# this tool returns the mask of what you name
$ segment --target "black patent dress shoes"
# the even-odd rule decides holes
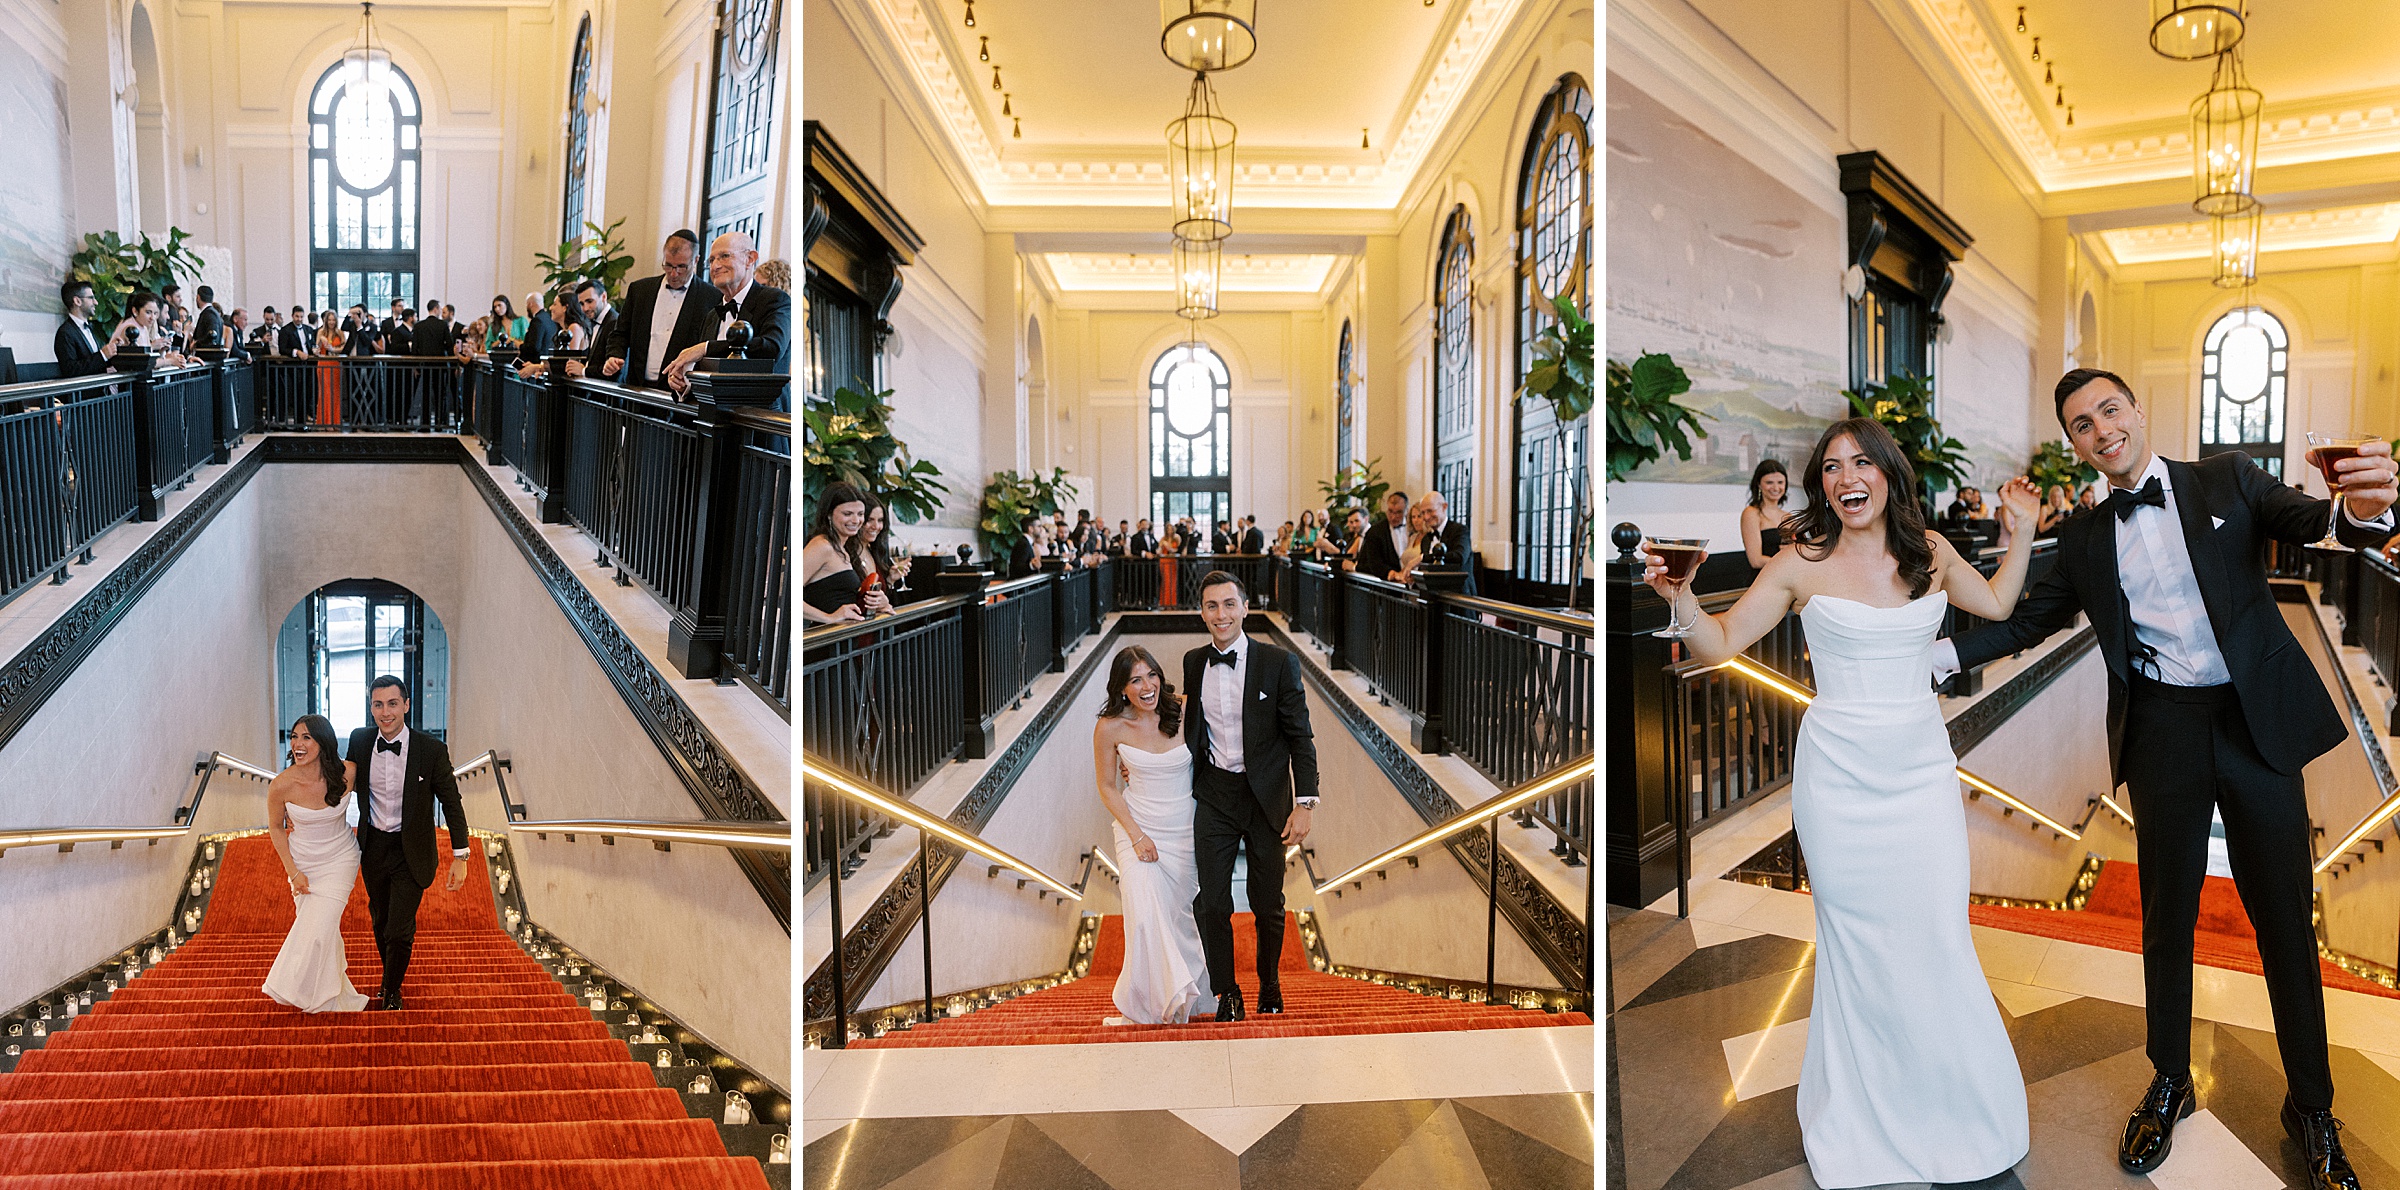
[[[386,991],[382,994],[381,1008],[390,1011],[404,1011],[404,1004],[400,992],[396,989]]]
[[[1255,1010],[1259,1015],[1281,1015],[1284,1010],[1279,984],[1262,984],[1258,992]]]
[[[2342,1149],[2338,1135],[2344,1125],[2327,1109],[2302,1110],[2287,1096],[2282,1108],[2281,1118],[2286,1131],[2304,1153],[2310,1176],[2307,1190],[2360,1190],[2360,1184]]]
[[[1246,1019],[1242,990],[1237,985],[1219,996],[1219,1002],[1214,1019],[1219,1022],[1236,1022]]]
[[[2175,1125],[2195,1111],[2196,1097],[2190,1076],[2174,1077],[2157,1073],[2129,1120],[2119,1149],[2120,1167],[2132,1174],[2147,1174],[2159,1168],[2169,1155]]]

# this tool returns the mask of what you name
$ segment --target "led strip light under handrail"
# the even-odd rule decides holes
[[[514,821],[507,824],[516,833],[538,832],[577,833],[689,843],[745,849],[790,851],[791,843],[789,822],[754,823],[731,820],[653,820],[607,819],[589,820]]]
[[[1588,758],[1569,764],[1451,818],[1353,868],[1315,886],[1314,893],[1319,895],[1434,843],[1448,839],[1500,814],[1506,813],[1581,780],[1591,779],[1596,770],[1596,760]]]
[[[67,849],[79,844],[107,842],[113,844],[136,841],[151,843],[183,836],[193,831],[197,805],[193,803],[178,807],[177,814],[187,820],[180,826],[144,827],[73,827],[0,831],[0,856],[9,850],[37,846],[56,846]],[[203,773],[216,768],[223,768],[262,780],[272,780],[276,774],[225,753],[212,751],[207,759],[198,766],[197,772]]]
[[[917,828],[964,850],[979,854],[1044,885],[1065,899],[1079,902],[1084,899],[1080,892],[968,831],[946,821],[929,815],[911,805],[885,796],[844,775],[820,765],[811,765],[804,760],[801,766],[803,781],[819,781],[854,802]]]
[[[1719,664],[1690,671],[1696,674],[1718,669],[1732,670],[1797,702],[1804,707],[1813,704],[1813,691],[1772,670],[1738,655]],[[1962,767],[1955,767],[1954,771],[1963,784],[1993,796],[2009,807],[2021,811],[2069,840],[2081,840],[2082,834]],[[2103,801],[2131,825],[2131,817],[2104,795]]]
[[[2321,875],[2336,863],[2341,861],[2351,848],[2384,825],[2400,812],[2400,792],[2396,792],[2388,797],[2335,847],[2314,865],[2312,875]]]

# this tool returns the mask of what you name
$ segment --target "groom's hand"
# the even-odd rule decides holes
[[[466,881],[466,869],[464,860],[454,859],[446,886],[448,891],[455,892],[462,888]]]
[[[2358,521],[2373,521],[2400,500],[2400,487],[2395,487],[2395,471],[2390,444],[2382,441],[2369,441],[2362,445],[2357,456],[2339,461],[2336,466],[2342,481],[2342,489],[2350,515]]]
[[[1292,810],[1282,834],[1282,841],[1288,846],[1303,845],[1311,829],[1313,810],[1306,806],[1295,806]]]

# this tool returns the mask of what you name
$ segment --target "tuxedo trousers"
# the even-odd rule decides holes
[[[2121,750],[2121,773],[2131,796],[2138,846],[2149,1058],[2159,1072],[2180,1076],[2189,1070],[2194,932],[2208,860],[2213,811],[2221,818],[2232,877],[2256,935],[2280,1054],[2292,1098],[2302,1109],[2330,1108],[2333,1097],[2321,976],[2313,920],[2311,829],[2302,777],[2273,770],[2259,754],[2233,686],[2181,687],[2136,677],[2130,685]]]
[[[370,919],[383,969],[381,989],[386,992],[399,991],[413,950],[418,910],[427,886],[418,883],[407,860],[401,833],[379,830],[362,822],[358,829],[361,856],[360,877],[366,886]]]
[[[1248,849],[1247,900],[1255,921],[1258,978],[1262,987],[1279,986],[1277,969],[1285,927],[1284,850],[1281,834],[1255,796],[1246,775],[1220,769],[1202,756],[1194,764],[1195,807],[1193,844],[1199,885],[1193,910],[1214,994],[1223,995],[1237,987],[1232,920],[1233,909],[1232,878],[1237,851]]]

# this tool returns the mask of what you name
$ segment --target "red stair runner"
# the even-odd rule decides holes
[[[1111,998],[1124,953],[1122,916],[1104,917],[1087,976],[985,1009],[850,1043],[852,1048],[882,1048],[1210,1040],[1234,1038],[1353,1035],[1590,1024],[1588,1016],[1578,1012],[1552,1013],[1437,999],[1397,988],[1309,970],[1295,921],[1287,917],[1286,939],[1279,966],[1285,1013],[1266,1017],[1254,1013],[1257,990],[1255,943],[1251,914],[1236,914],[1234,921],[1237,979],[1254,1011],[1244,1022],[1223,1024],[1210,1019],[1179,1025],[1104,1025],[1105,1018],[1119,1014]]]
[[[1970,921],[1987,927],[2135,953],[2142,951],[2141,902],[2137,864],[2124,861],[2105,861],[2083,911],[2069,911],[1987,905],[1970,905]],[[2258,974],[2264,973],[2254,931],[2231,878],[2208,876],[2204,882],[2194,941],[2194,961],[2200,965]],[[2400,999],[2400,992],[2357,976],[2330,962],[2320,961],[2324,987]]]
[[[478,839],[464,888],[447,892],[448,854],[423,904],[401,1012],[303,1014],[267,999],[259,989],[294,915],[278,859],[264,836],[229,842],[201,933],[0,1075],[0,1190],[106,1187],[116,1190],[415,1190],[423,1188],[634,1190],[660,1186],[765,1188],[758,1161],[728,1156],[713,1122],[688,1117],[683,1101],[498,927]],[[342,919],[353,985],[372,995],[381,978],[361,886]]]

